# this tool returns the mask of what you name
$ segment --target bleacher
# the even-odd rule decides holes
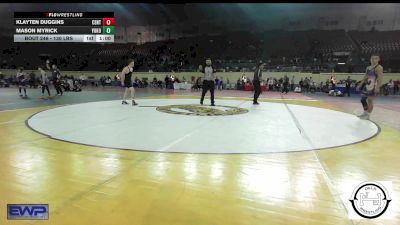
[[[360,47],[362,54],[381,53],[385,54],[388,53],[399,53],[400,49],[400,31],[370,31],[366,32],[358,31],[350,31],[349,33],[357,43]]]
[[[353,45],[351,41],[346,34],[344,30],[311,30],[306,32],[306,35],[312,47],[313,54],[321,54],[324,56],[328,55],[334,52],[349,52],[353,51],[355,47]]]
[[[216,67],[220,69],[228,68],[233,71],[238,71],[243,68],[252,69],[257,60],[263,60],[268,63],[268,68],[304,68],[304,70],[313,70],[313,66],[318,66],[317,70],[324,70],[332,61],[332,52],[350,52],[353,58],[368,58],[370,54],[375,52],[383,54],[385,64],[395,70],[400,69],[393,60],[400,59],[400,31],[370,32],[335,30],[286,31],[278,30],[261,32],[233,32],[220,35],[202,35],[182,38],[174,40],[152,42],[139,45],[131,43],[125,44],[56,43],[14,43],[10,37],[0,39],[3,44],[0,50],[2,53],[0,57],[1,68],[14,68],[22,66],[28,69],[36,69],[38,65],[42,65],[45,59],[50,58],[65,70],[116,71],[122,69],[127,58],[132,57],[136,59],[136,71],[168,71],[172,69],[190,71],[197,70],[198,66],[204,63],[205,58],[212,58]],[[365,60],[353,66],[359,70],[369,61]],[[317,57],[317,64],[313,59]]]

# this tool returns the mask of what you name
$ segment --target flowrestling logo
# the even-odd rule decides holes
[[[374,219],[380,217],[388,210],[391,200],[388,189],[391,190],[392,187],[391,182],[364,182],[358,185],[353,191],[351,195],[349,200],[353,211],[349,211],[349,217],[352,219],[361,219],[359,218]],[[354,215],[355,212],[358,215]]]
[[[166,113],[183,115],[198,116],[222,116],[235,115],[247,113],[249,111],[246,109],[237,107],[229,106],[218,106],[218,105],[213,107],[209,106],[204,106],[189,104],[187,105],[174,105],[160,106],[155,109],[159,111]]]
[[[48,204],[7,204],[7,219],[10,220],[48,220],[49,216],[49,210]]]

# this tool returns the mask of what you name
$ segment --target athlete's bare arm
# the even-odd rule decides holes
[[[125,67],[122,71],[120,75],[121,83],[124,83],[125,78],[125,74],[129,73],[129,71],[128,67]]]
[[[364,84],[366,79],[366,72],[364,76],[365,77],[363,77],[361,82],[358,84],[357,89],[360,90]]]
[[[377,82],[375,88],[375,93],[379,93],[381,85],[382,85],[383,73],[383,67],[380,65],[375,69],[378,76],[377,78]]]

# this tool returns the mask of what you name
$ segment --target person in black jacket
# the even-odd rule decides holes
[[[206,60],[206,65],[203,70],[204,75],[202,88],[202,90],[203,88],[201,97],[200,104],[203,105],[204,97],[207,91],[210,90],[211,98],[211,106],[215,106],[214,96],[215,84],[214,82],[215,78],[215,70],[211,65],[211,59],[209,58],[207,59]]]
[[[283,86],[282,93],[286,92],[285,93],[287,94],[289,90],[289,79],[287,75],[285,75],[283,79]]]
[[[262,75],[262,71],[264,67],[264,63],[260,62],[257,66],[257,68],[254,74],[253,84],[254,90],[254,95],[253,104],[258,105],[258,98],[261,93],[261,86],[260,82]]]
[[[345,94],[346,92],[349,98],[350,96],[350,94],[351,80],[349,75],[348,77],[345,81]]]
[[[52,77],[54,86],[57,92],[57,95],[61,95],[62,97],[63,93],[61,86],[61,75],[59,70],[55,64],[53,64],[52,67]]]

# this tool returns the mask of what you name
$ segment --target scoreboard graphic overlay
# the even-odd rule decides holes
[[[93,42],[97,43],[114,42],[114,29],[115,23],[114,16],[114,12],[14,12],[14,23],[15,27],[14,42]]]

